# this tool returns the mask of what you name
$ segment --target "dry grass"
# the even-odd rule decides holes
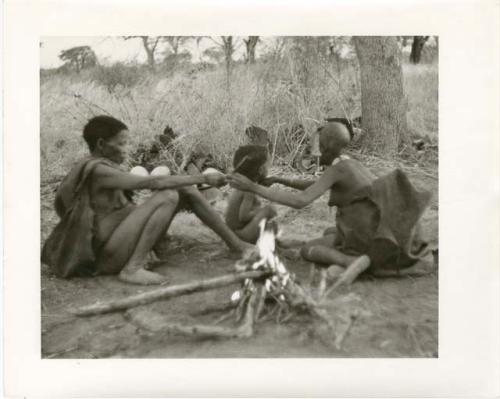
[[[405,88],[408,99],[408,123],[413,133],[422,136],[427,136],[432,140],[437,140],[438,132],[438,64],[409,65],[404,65],[404,74]]]
[[[265,128],[279,145],[276,156],[286,159],[287,153],[296,146],[301,137],[290,137],[288,133],[294,124],[301,123],[308,132],[315,129],[319,121],[328,116],[344,116],[346,112],[353,116],[360,115],[360,94],[356,67],[351,64],[344,65],[339,76],[337,68],[321,65],[309,65],[305,76],[286,58],[278,62],[268,62],[249,67],[239,64],[233,72],[229,89],[223,68],[193,73],[181,71],[167,77],[145,73],[141,80],[131,87],[103,85],[91,71],[80,75],[52,75],[43,78],[41,85],[41,164],[42,183],[64,175],[74,161],[88,153],[80,134],[82,127],[90,117],[101,114],[110,114],[124,121],[133,133],[133,147],[152,139],[168,125],[183,135],[178,144],[185,151],[196,145],[202,145],[214,155],[220,166],[227,166],[236,147],[245,140],[244,129],[251,124]],[[438,73],[437,64],[415,66],[405,64],[404,71],[406,92],[409,100],[409,124],[413,132],[436,138],[438,127],[437,93]]]

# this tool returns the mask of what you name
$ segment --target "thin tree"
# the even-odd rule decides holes
[[[246,47],[246,62],[250,64],[254,64],[255,62],[255,57],[256,47],[259,41],[259,36],[249,36],[248,39],[243,39],[244,42]]]
[[[151,69],[155,69],[156,64],[155,57],[155,53],[157,49],[158,45],[163,37],[161,36],[123,36],[124,40],[137,39],[141,39],[144,49],[147,55],[147,61],[148,65]]]
[[[398,45],[396,37],[354,37],[353,39],[360,66],[361,84],[362,126],[365,132],[363,145],[366,149],[376,152],[385,157],[393,157],[408,139],[407,118],[407,102],[404,91],[401,58],[402,60],[401,50]]]
[[[230,81],[233,64],[233,55],[235,51],[235,41],[233,36],[221,36],[221,42],[217,41],[213,37],[209,37],[212,42],[213,42],[223,51],[224,55],[226,74],[227,87],[230,88]]]
[[[410,60],[413,64],[417,64],[420,63],[421,59],[422,50],[423,50],[425,44],[429,38],[429,36],[414,36],[413,39],[411,51],[410,56]]]
[[[232,57],[235,50],[234,44],[233,41],[233,36],[221,36],[221,37],[223,44],[223,48],[225,59],[226,70],[228,78],[230,77],[232,69],[233,59]]]

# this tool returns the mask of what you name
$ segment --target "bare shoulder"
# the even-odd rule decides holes
[[[337,158],[332,164],[329,168],[329,169],[340,172],[350,171],[355,170],[366,169],[364,165],[359,161],[355,159],[345,156],[340,157],[342,158]]]
[[[117,168],[112,166],[107,163],[103,162],[98,164],[97,164],[93,170],[93,176],[96,177],[106,177],[113,176],[122,175],[126,172],[124,172]]]

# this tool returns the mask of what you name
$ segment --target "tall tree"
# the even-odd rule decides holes
[[[148,65],[151,69],[155,69],[156,64],[155,57],[155,53],[160,42],[163,36],[125,36],[123,37],[125,40],[136,39],[141,39],[144,49],[147,55],[147,61]]]
[[[68,49],[60,51],[59,58],[67,65],[74,68],[78,74],[83,68],[91,67],[97,65],[97,58],[94,52],[90,46],[79,46]]]
[[[410,56],[410,60],[413,64],[417,64],[420,62],[421,58],[422,51],[426,42],[429,38],[429,36],[414,36],[413,39],[411,51]]]
[[[221,36],[222,41],[223,45],[223,49],[225,57],[225,60],[227,75],[230,76],[232,68],[233,59],[232,57],[235,50],[233,39],[233,36]]]
[[[255,62],[255,55],[256,47],[259,41],[259,36],[249,36],[248,39],[243,40],[245,44],[246,48],[246,62],[252,64],[256,63]]]
[[[366,133],[364,137],[364,148],[377,152],[383,156],[391,157],[396,155],[398,151],[408,139],[407,118],[407,102],[404,91],[401,58],[401,51],[395,37],[354,37],[353,39],[360,66],[361,84],[362,126]]]
[[[227,86],[229,90],[230,84],[230,80],[233,64],[233,55],[236,49],[235,45],[236,45],[235,41],[233,36],[221,36],[221,42],[217,41],[213,36],[208,38],[219,47],[222,51],[224,55],[226,74]],[[212,52],[213,55],[217,52]],[[208,54],[207,50],[204,52]]]

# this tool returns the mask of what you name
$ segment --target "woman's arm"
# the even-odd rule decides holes
[[[278,176],[270,176],[264,181],[270,184],[265,184],[263,185],[268,186],[274,183],[282,184],[283,185],[300,190],[305,190],[316,182],[316,180],[295,179],[291,179]]]
[[[265,187],[254,183],[242,175],[234,174],[227,177],[232,187],[243,191],[252,192],[271,201],[298,209],[302,208],[312,202],[326,192],[334,185],[338,178],[335,169],[330,167],[325,172],[320,179],[303,191],[297,192],[288,192]]]
[[[98,165],[93,172],[93,177],[99,187],[105,188],[129,190],[144,189],[173,189],[191,185],[199,184],[203,183],[216,186],[225,184],[225,179],[224,175],[211,174],[191,176],[139,176],[117,170],[106,165]]]

